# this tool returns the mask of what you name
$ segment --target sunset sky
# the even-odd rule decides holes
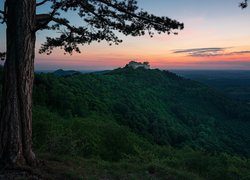
[[[141,37],[124,37],[122,34],[123,43],[117,46],[109,46],[106,42],[98,43],[93,43],[89,46],[81,47],[82,54],[65,55],[62,50],[55,50],[50,56],[44,55],[36,54],[35,66],[37,70],[52,70],[60,68],[66,69],[87,70],[97,70],[110,69],[123,66],[130,60],[149,61],[153,68],[168,69],[245,69],[250,70],[250,8],[242,10],[237,6],[241,0],[137,0],[141,8],[157,15],[170,17],[184,23],[186,27],[176,35],[156,35],[153,39],[147,36]],[[37,33],[36,53],[43,41],[44,42],[46,36],[55,34],[57,32],[41,31]],[[0,25],[0,38],[1,42],[0,47],[0,51],[5,51],[5,26]],[[76,24],[82,23],[76,18],[70,16],[72,22]],[[41,12],[45,9],[39,9]],[[2,8],[2,0],[0,6]]]

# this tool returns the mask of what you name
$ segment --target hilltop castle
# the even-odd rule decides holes
[[[151,69],[150,68],[149,62],[142,62],[144,63],[134,61],[130,61],[129,64],[125,65],[128,67],[133,67],[131,68],[136,69],[140,67],[147,69]]]

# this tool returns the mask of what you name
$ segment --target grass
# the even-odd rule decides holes
[[[43,164],[40,168],[40,173],[43,178],[48,179],[85,179],[95,180],[104,179],[123,179],[125,180],[130,179],[143,180],[166,179],[182,179],[186,180],[203,179],[193,174],[192,173],[178,170],[172,168],[166,167],[157,163],[144,163],[136,162],[128,160],[122,160],[118,162],[113,162],[105,161],[97,159],[88,159],[76,157],[75,158],[64,156],[56,156],[48,154],[39,154],[38,158],[43,159]]]

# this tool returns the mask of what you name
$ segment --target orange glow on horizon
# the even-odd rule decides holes
[[[36,61],[37,65],[47,67],[53,67],[53,64],[60,64],[61,67],[72,69],[111,69],[125,66],[129,61],[133,60],[142,61],[149,61],[152,68],[158,68],[162,69],[166,68],[175,69],[183,69],[187,68],[188,69],[192,68],[197,69],[206,67],[209,69],[217,68],[225,69],[234,69],[234,67],[240,69],[247,69],[247,67],[244,67],[244,64],[250,65],[250,54],[236,55],[217,56],[205,57],[196,57],[188,56],[173,54],[167,54],[162,56],[157,54],[137,54],[129,55],[116,52],[111,54],[101,55],[92,54],[92,53],[82,55],[82,54],[71,56],[59,56],[53,55],[48,59],[39,59]]]

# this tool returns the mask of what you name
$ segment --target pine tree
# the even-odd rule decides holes
[[[40,1],[32,0],[5,0],[5,8],[0,11],[0,20],[7,25],[6,33],[7,45],[6,53],[1,53],[1,59],[5,58],[3,85],[0,120],[0,153],[1,165],[6,166],[31,166],[36,164],[36,157],[32,150],[32,91],[34,75],[34,66],[35,50],[36,32],[44,29],[60,31],[59,37],[47,37],[47,41],[41,46],[40,53],[45,53],[50,54],[54,48],[59,47],[63,48],[66,53],[80,52],[79,44],[84,45],[96,41],[106,41],[110,44],[118,44],[123,41],[117,36],[118,32],[126,35],[139,36],[147,34],[153,36],[155,32],[161,32],[169,34],[176,34],[176,31],[183,29],[183,24],[171,19],[167,17],[159,17],[139,9],[136,0],[44,0]],[[69,12],[75,12],[82,20],[82,24],[76,27],[69,22],[71,20],[63,17]],[[50,8],[50,13],[36,14],[36,9],[42,6]]]

